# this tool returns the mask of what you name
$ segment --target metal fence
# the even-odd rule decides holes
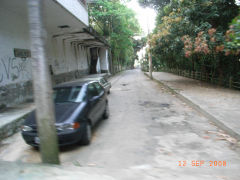
[[[177,75],[186,77],[198,80],[207,82],[218,85],[230,88],[232,88],[240,90],[240,82],[239,80],[238,82],[236,77],[230,77],[226,78],[217,77],[212,74],[208,73],[204,73],[195,71],[189,71],[177,69],[162,69],[162,71],[167,72],[169,72]]]

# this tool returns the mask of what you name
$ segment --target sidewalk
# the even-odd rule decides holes
[[[171,180],[175,179],[180,180],[197,180],[201,179],[208,180],[216,179],[215,174],[211,175],[205,172],[194,174],[194,171],[187,172],[179,174],[179,170],[172,174],[168,174],[170,173],[164,169],[151,167],[138,166],[130,168],[123,169],[105,168],[99,168],[88,166],[89,167],[84,167],[73,165],[64,166],[62,165],[38,164],[34,164],[17,162],[6,162],[0,161],[0,179],[9,180],[157,180],[162,179],[167,180]]]
[[[0,114],[0,141],[5,138],[12,135],[18,131],[20,127],[23,122],[25,117],[34,109],[34,103],[25,103],[14,107],[8,108],[2,112]]]
[[[126,179],[131,180],[135,180],[139,179],[144,180],[156,180],[159,178],[153,178],[149,175],[137,169],[136,170],[132,169],[107,169],[103,168],[85,167],[76,166],[72,165],[66,166],[46,164],[35,164],[16,162],[6,162],[0,161],[0,179],[11,180],[55,180],[53,179],[62,180],[124,180]]]
[[[191,106],[193,108],[201,113],[206,116],[209,120],[213,122],[222,129],[239,140],[240,140],[240,91],[225,88],[213,85],[200,81],[180,76],[175,75],[170,73],[160,72],[153,72],[153,78],[169,88],[173,92],[181,99]]]

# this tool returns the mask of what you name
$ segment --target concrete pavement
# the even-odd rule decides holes
[[[41,164],[31,164],[16,162],[18,163],[6,162],[0,161],[0,179],[9,180],[81,180],[123,180],[127,179],[132,180],[153,180],[156,179],[144,173],[139,170],[117,169],[109,171],[110,170],[105,169],[85,167],[79,167],[75,166],[75,167],[53,165]]]
[[[200,112],[222,129],[239,140],[240,140],[240,91],[225,88],[210,84],[197,80],[175,75],[170,73],[162,72],[154,72],[153,75],[154,79],[162,83],[175,93],[179,98],[187,103]]]
[[[33,177],[40,179],[57,177],[53,179],[87,179],[95,178],[102,179],[106,178],[110,179],[145,179],[149,180],[156,179],[173,180],[171,179],[186,180],[216,180],[239,180],[240,155],[239,146],[228,135],[212,124],[201,114],[194,110],[177,98],[169,90],[155,82],[150,80],[141,72],[137,70],[123,72],[112,79],[113,85],[109,96],[110,116],[108,120],[100,122],[94,131],[91,145],[87,146],[72,146],[68,148],[61,149],[60,156],[62,166],[46,166],[27,164],[22,162],[35,163],[40,162],[39,152],[24,143],[19,133],[3,141],[0,147],[0,159],[6,161],[12,161],[12,163],[0,164],[0,175],[4,174],[0,179],[6,179],[11,172],[13,179],[30,179]],[[200,167],[199,161],[203,162]],[[212,164],[216,161],[216,165]]]

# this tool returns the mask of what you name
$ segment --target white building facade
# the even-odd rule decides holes
[[[97,35],[92,28],[89,28],[88,14],[87,5],[85,0],[44,0],[44,8],[43,16],[46,32],[46,47],[50,73],[51,73],[53,84],[68,81],[79,78],[84,75],[91,73],[110,73],[110,69],[111,63],[108,57],[109,47],[105,40],[98,36]],[[0,32],[0,107],[10,106],[32,99],[32,78],[31,57],[28,20],[27,0],[0,0],[0,21],[1,25]]]

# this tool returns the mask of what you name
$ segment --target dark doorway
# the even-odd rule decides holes
[[[90,70],[90,74],[97,74],[97,69],[96,69],[98,58],[98,48],[91,48],[90,51],[91,57]]]

